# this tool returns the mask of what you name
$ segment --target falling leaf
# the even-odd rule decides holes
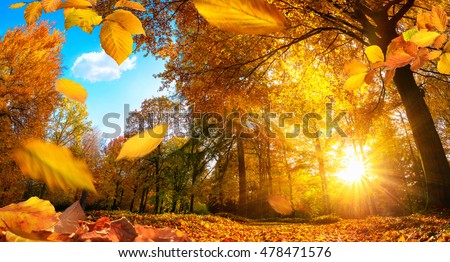
[[[443,53],[445,54],[441,55],[440,59],[437,65],[437,69],[439,73],[446,74],[450,74],[450,53]]]
[[[367,71],[368,70],[366,65],[360,61],[358,60],[353,60],[345,64],[344,69],[344,73],[350,76],[357,75],[357,74],[366,73]]]
[[[270,4],[265,0],[231,0],[227,1],[217,0],[194,0],[195,6],[200,14],[211,24],[222,30],[238,33],[249,34],[267,34],[281,31],[286,28],[286,20],[284,16],[274,5]]]
[[[445,32],[447,27],[448,19],[446,12],[441,8],[437,6],[433,6],[432,8],[431,17],[431,22],[434,27],[441,32]]]
[[[123,7],[128,8],[139,11],[146,11],[146,9],[140,3],[131,1],[123,0],[119,0],[115,5],[114,7],[117,8]]]
[[[60,92],[69,98],[84,103],[87,97],[87,91],[79,84],[71,80],[63,78],[59,78],[61,79],[58,79],[55,85],[58,92]]]
[[[74,233],[79,226],[78,222],[79,220],[83,220],[87,217],[86,216],[79,202],[80,201],[77,201],[74,203],[63,212],[59,217],[59,222],[55,225],[54,230],[54,232],[59,233],[67,233],[69,234]]]
[[[8,7],[12,9],[17,9],[22,7],[26,5],[26,3],[24,2],[20,2],[12,4]]]
[[[48,12],[52,12],[56,11],[62,2],[62,0],[42,0],[42,4],[44,11],[48,13]]]
[[[367,73],[365,72],[355,75],[354,75],[348,78],[344,85],[344,89],[347,90],[352,91],[357,89],[361,87],[365,82]]]
[[[273,209],[278,213],[279,213],[283,215],[288,215],[292,213],[293,211],[292,205],[291,204],[285,197],[277,195],[272,195],[267,198],[268,202]]]
[[[30,233],[33,231],[44,230],[50,228],[58,221],[54,207],[48,200],[42,200],[37,197],[31,197],[26,201],[15,204],[11,204],[0,209],[0,229],[17,230]]]
[[[92,3],[86,0],[67,0],[59,5],[58,9],[67,8],[81,8],[79,9],[85,8],[92,7]]]
[[[92,181],[92,177],[85,162],[81,160],[75,159],[69,149],[57,146],[51,143],[44,142],[39,140],[30,140],[14,152],[14,159],[24,174],[34,179],[41,180],[45,182],[49,187],[51,189],[59,188],[64,189],[68,187],[75,189],[86,189],[95,193],[95,188]]]
[[[118,156],[116,161],[123,159],[127,159],[132,160],[142,157],[148,154],[154,150],[163,140],[168,127],[167,123],[157,126],[151,130],[146,130],[130,138],[124,143]]]
[[[105,52],[116,61],[118,65],[119,65],[129,57],[132,52],[133,42],[132,34],[121,26],[119,23],[112,21],[105,21],[100,31],[100,39],[101,45]]]
[[[42,14],[43,7],[42,6],[41,2],[33,2],[29,4],[28,4],[26,8],[25,9],[25,20],[28,25],[35,23],[39,18]]]
[[[415,34],[411,37],[410,41],[416,44],[420,47],[426,47],[432,45],[435,41],[437,37],[439,37],[440,34],[436,32],[432,32],[425,30],[421,30]]]
[[[71,12],[67,14],[64,25],[65,25],[65,29],[67,30],[74,26],[78,26],[79,27],[84,31],[90,34],[92,33],[93,29],[94,26],[98,26],[102,21],[102,17],[100,16],[94,11],[90,9],[76,9]]]
[[[365,52],[368,58],[371,63],[375,63],[384,61],[384,55],[380,47],[376,45],[374,45],[367,47],[365,50]]]
[[[63,12],[64,14],[64,18],[66,19],[69,15],[71,13],[76,10],[76,9],[72,7],[73,8],[65,8]]]
[[[144,30],[140,21],[134,14],[129,11],[123,10],[116,10],[111,14],[106,17],[105,20],[110,21],[116,22],[119,24],[126,30],[133,35],[136,34],[141,34],[145,35],[145,30]]]

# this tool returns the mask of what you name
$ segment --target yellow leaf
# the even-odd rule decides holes
[[[367,72],[367,67],[365,64],[358,60],[353,60],[345,64],[344,69],[344,73],[350,76],[358,74]]]
[[[78,101],[84,104],[87,97],[87,92],[83,87],[83,86],[71,80],[63,78],[57,80],[56,85],[56,89],[57,91],[62,93],[63,94],[67,97]]]
[[[116,10],[111,14],[106,17],[105,20],[110,21],[116,22],[119,24],[126,30],[132,34],[141,34],[145,35],[145,30],[144,30],[140,21],[134,14],[129,11],[123,10]]]
[[[450,53],[444,53],[440,58],[440,59],[437,65],[437,69],[439,73],[446,74],[450,74]]]
[[[35,240],[33,240],[19,236],[9,231],[6,231],[5,237],[7,242],[35,242]]]
[[[151,130],[146,130],[130,138],[124,143],[118,156],[116,159],[116,161],[123,159],[127,159],[132,160],[142,157],[148,154],[158,147],[158,146],[163,140],[168,127],[168,124],[162,124],[157,126]]]
[[[92,7],[92,3],[90,1],[84,0],[67,0],[59,5],[58,9],[67,8],[81,8],[79,9],[85,8]]]
[[[380,47],[376,45],[374,45],[367,47],[365,50],[365,52],[368,58],[371,63],[375,63],[384,61],[384,55]]]
[[[287,23],[284,16],[276,7],[264,0],[231,0],[227,1],[217,0],[194,0],[195,6],[200,14],[211,24],[222,30],[236,33],[251,34],[267,34],[281,31],[285,29]]]
[[[410,41],[411,37],[419,31],[416,29],[411,29],[407,31],[402,33],[403,39],[406,41]]]
[[[127,59],[132,52],[133,43],[133,39],[131,33],[123,28],[119,23],[112,21],[105,21],[100,31],[100,39],[101,45],[105,52],[116,61],[118,65]]]
[[[420,47],[426,47],[432,45],[436,39],[440,34],[436,32],[432,32],[425,30],[421,30],[412,36],[410,41],[416,44]]]
[[[13,9],[17,9],[22,7],[26,5],[26,3],[24,2],[18,2],[20,3],[15,3],[10,5],[9,8]]]
[[[42,10],[43,10],[41,2],[33,2],[29,4],[28,5],[25,10],[25,20],[27,24],[32,24],[36,22],[42,14]]]
[[[92,177],[85,162],[74,158],[70,150],[66,148],[60,147],[53,144],[37,140],[31,140],[15,151],[13,156],[17,164],[24,174],[32,178],[44,181],[48,186],[52,190],[56,188],[67,189],[67,187],[74,189],[86,189],[95,192],[95,188],[92,181]]]
[[[42,0],[42,5],[44,9],[44,11],[48,13],[49,12],[53,12],[57,10],[58,10],[59,5],[62,3],[62,0]]]
[[[65,20],[65,26],[66,30],[74,26],[78,26],[79,27],[84,31],[90,34],[92,33],[93,29],[93,27],[99,25],[102,21],[102,17],[100,16],[94,11],[90,9],[75,9],[74,11],[70,12],[67,16]]]
[[[26,201],[15,204],[11,204],[0,209],[0,229],[17,230],[25,232],[29,232],[49,229],[58,221],[54,207],[48,200],[42,200],[37,197],[31,197]]]
[[[123,0],[119,0],[115,5],[114,7],[117,8],[123,7],[128,8],[139,11],[146,11],[146,10],[140,3],[131,1]]]
[[[344,85],[344,89],[350,91],[355,90],[361,87],[365,82],[366,77],[367,73],[365,72],[363,73],[357,74],[352,76],[348,78]]]
[[[270,205],[276,212],[280,214],[287,215],[291,214],[293,211],[292,205],[291,204],[287,199],[282,196],[275,195],[271,195],[267,199]]]
[[[436,39],[434,43],[433,44],[434,47],[439,49],[443,47],[446,42],[447,42],[448,38],[447,34],[443,33],[445,34],[442,34],[438,37]]]
[[[431,51],[431,52],[427,54],[427,59],[429,60],[433,60],[439,58],[441,56],[442,52],[441,50],[435,50]]]
[[[447,15],[443,9],[437,6],[433,6],[432,9],[431,16],[431,20],[432,24],[435,28],[441,32],[445,32],[447,27],[448,19]]]
[[[76,9],[72,7],[73,8],[64,8],[63,14],[64,12],[64,18],[67,19],[68,15],[76,10]]]

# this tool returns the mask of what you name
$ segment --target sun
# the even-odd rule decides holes
[[[347,154],[347,158],[344,165],[345,167],[344,169],[336,173],[335,176],[344,182],[349,184],[356,183],[360,182],[365,175],[366,173],[366,169],[363,161],[362,161],[354,155],[352,154]]]

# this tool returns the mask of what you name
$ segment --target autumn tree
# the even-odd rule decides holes
[[[315,51],[321,61],[329,63],[329,72],[334,73],[337,68],[344,68],[343,63],[332,59],[333,54],[346,53],[353,58],[364,46],[378,45],[385,54],[391,41],[407,28],[413,26],[415,17],[420,12],[442,2],[434,1],[395,0],[391,1],[328,1],[272,1],[286,18],[289,25],[285,31],[273,34],[263,34],[248,35],[223,32],[206,22],[198,13],[191,1],[171,2],[161,1],[144,3],[153,16],[141,16],[147,31],[153,33],[147,38],[140,38],[139,50],[145,50],[159,56],[170,59],[165,73],[161,74],[168,86],[175,82],[176,87],[188,100],[200,103],[216,103],[224,98],[224,93],[245,91],[244,97],[258,97],[258,93],[254,87],[255,81],[269,75],[286,53],[303,41],[309,42],[311,50],[323,50],[322,53]],[[408,64],[396,70],[394,80],[396,88],[401,97],[427,177],[431,207],[450,207],[450,185],[449,180],[450,168],[431,114],[420,88],[421,83]],[[446,76],[438,74],[434,67],[426,70],[427,74],[441,79]],[[231,30],[239,31],[237,26]]]
[[[45,128],[59,98],[54,88],[54,84],[61,72],[61,50],[64,39],[61,33],[51,29],[45,22],[28,26],[20,27],[8,31],[0,40],[0,150],[1,154],[0,161],[0,193],[0,202],[20,199],[25,181],[17,174],[17,170],[11,158],[12,149],[28,138],[43,138],[45,134]]]

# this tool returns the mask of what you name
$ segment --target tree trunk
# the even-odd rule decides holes
[[[427,207],[432,208],[450,208],[450,167],[441,142],[428,107],[425,102],[422,94],[414,79],[412,72],[409,67],[398,68],[394,80],[402,100],[418,151],[419,151],[427,183],[428,191]]]
[[[247,216],[247,196],[246,173],[245,162],[244,147],[242,139],[239,137],[240,131],[240,127],[237,133],[237,154],[238,160],[239,182],[239,214],[243,216]]]
[[[315,148],[317,156],[318,163],[319,169],[319,175],[321,180],[322,192],[323,201],[324,207],[324,213],[326,214],[330,214],[330,207],[328,191],[327,177],[326,177],[324,160],[323,156],[323,152],[321,146],[319,138],[315,138]]]

